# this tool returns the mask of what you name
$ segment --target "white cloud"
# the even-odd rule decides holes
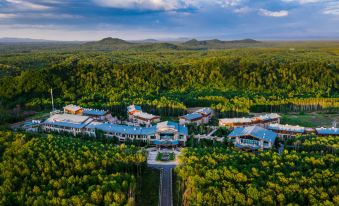
[[[183,9],[191,7],[196,7],[196,8],[200,7],[204,5],[215,5],[223,7],[232,7],[241,5],[245,0],[91,0],[95,3],[101,6],[106,7],[118,8],[129,9],[133,9],[156,10],[164,10],[168,11],[173,10]]]
[[[333,2],[326,6],[323,12],[324,14],[328,14],[332,15],[339,16],[339,2]]]
[[[187,4],[181,1],[177,0],[94,0],[95,2],[101,6],[108,7],[116,8],[133,9],[138,9],[157,10],[173,10],[178,9],[187,8]]]
[[[15,18],[18,16],[16,14],[4,13],[0,13],[0,19],[8,19]]]
[[[264,9],[259,9],[259,14],[263,16],[276,17],[283,17],[288,16],[289,12],[287,10],[275,11],[271,11]]]
[[[45,5],[36,3],[26,0],[7,0],[5,1],[11,4],[11,5],[17,9],[24,10],[46,10],[50,9],[50,7]]]
[[[244,14],[254,11],[255,11],[255,9],[245,6],[246,7],[242,7],[234,9],[234,11],[235,13]]]

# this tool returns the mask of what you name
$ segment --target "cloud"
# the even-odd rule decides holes
[[[286,10],[276,11],[272,11],[264,9],[259,9],[259,14],[263,16],[276,17],[283,17],[288,16],[289,12]]]
[[[6,2],[17,9],[24,10],[46,10],[50,9],[50,7],[42,4],[33,2],[28,0],[6,0]]]
[[[255,11],[255,9],[245,6],[246,7],[242,7],[234,9],[235,14],[236,13],[243,14],[249,13],[253,11]]]
[[[135,9],[154,10],[173,10],[187,8],[189,5],[189,3],[185,3],[184,1],[174,0],[94,0],[94,2],[101,6],[106,7],[118,8],[127,9]]]
[[[245,0],[91,0],[96,4],[103,7],[107,7],[127,9],[131,9],[154,10],[166,10],[164,11],[177,10],[191,8],[198,8],[202,6],[210,5],[214,5],[224,7],[232,7],[242,5]]]
[[[339,16],[339,2],[333,2],[326,6],[323,12],[324,14],[328,14],[332,15]]]
[[[15,18],[18,16],[16,14],[4,13],[0,13],[0,19],[8,19]]]

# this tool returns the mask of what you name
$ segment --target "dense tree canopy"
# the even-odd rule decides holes
[[[0,132],[0,205],[83,205],[87,204],[94,205],[133,205],[135,202],[135,196],[137,188],[137,179],[140,174],[140,166],[145,163],[145,156],[138,148],[121,145],[117,147],[113,145],[92,141],[62,137],[56,137],[51,135],[45,136],[30,137],[23,134],[16,134],[9,132]]]
[[[337,109],[339,102],[338,98],[339,60],[337,56],[330,52],[319,50],[303,50],[291,51],[285,48],[258,48],[256,49],[233,49],[217,51],[163,51],[141,52],[126,51],[114,52],[70,52],[35,52],[24,54],[12,54],[0,55],[0,106],[7,109],[19,106],[34,109],[50,108],[50,89],[53,87],[56,105],[60,107],[67,103],[75,103],[86,106],[110,109],[120,115],[125,114],[125,106],[130,103],[142,104],[149,111],[166,116],[177,116],[185,113],[186,107],[203,106],[211,106],[217,110],[219,116],[238,116],[250,111],[261,112],[280,111],[278,112],[327,109]]]
[[[274,152],[265,152],[257,154],[236,151],[219,147],[214,148],[205,148],[185,149],[183,154],[180,159],[184,164],[175,169],[178,177],[177,186],[178,188],[176,196],[179,196],[183,205],[285,205],[289,204],[296,205],[339,205],[339,160],[337,156],[332,154],[321,155],[318,153],[312,154],[304,152],[299,153],[287,151],[281,156]]]

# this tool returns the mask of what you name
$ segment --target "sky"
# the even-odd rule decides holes
[[[7,37],[28,38],[69,41],[76,40],[82,41],[97,40],[107,37],[115,37],[127,40],[187,38],[208,39],[217,38],[225,40],[251,38],[261,40],[306,40],[339,39],[339,0],[0,0],[0,37]]]

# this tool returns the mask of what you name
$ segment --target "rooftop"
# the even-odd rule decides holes
[[[305,127],[297,126],[288,125],[276,124],[270,124],[268,127],[268,129],[274,130],[287,131],[300,133],[304,133],[305,131]]]
[[[191,114],[187,114],[180,117],[183,118],[184,118],[188,120],[193,120],[198,119],[203,117],[202,114],[196,113],[189,113]]]
[[[329,128],[325,128],[321,127],[323,128],[316,128],[316,130],[318,134],[327,135],[339,135],[339,128],[333,128],[335,127]]]
[[[81,109],[83,109],[79,106],[70,104],[70,105],[65,106],[64,109],[71,111],[77,111]]]
[[[54,115],[53,115],[44,122],[46,124],[50,124],[60,126],[76,128],[82,128],[89,124],[89,123],[93,121],[93,119],[87,116],[74,115],[70,114],[56,114]]]
[[[152,114],[151,114],[143,112],[137,112],[139,113],[135,113],[134,116],[139,117],[145,119],[149,119],[150,120],[155,118],[159,118],[160,117]]]
[[[263,128],[258,126],[249,126],[251,127],[247,127],[241,128],[243,127],[236,128],[227,136],[229,137],[248,136],[252,136],[257,138],[260,139],[264,140],[268,142],[274,143],[277,136],[278,135],[274,132]]]
[[[228,118],[220,119],[219,121],[222,123],[251,123],[252,121],[252,119],[251,118],[247,118],[243,117],[244,118]]]
[[[138,111],[142,111],[142,107],[138,105],[131,105],[127,107],[128,112],[134,111],[137,110]]]
[[[263,121],[273,119],[280,118],[281,116],[279,114],[275,113],[269,113],[271,114],[266,114],[251,118],[254,119],[252,118],[258,119]]]
[[[208,115],[212,113],[212,109],[208,107],[203,107],[205,108],[202,108],[194,112],[195,113],[200,113],[206,115]]]
[[[87,128],[92,129],[98,129],[107,132],[121,133],[133,135],[150,135],[154,134],[158,131],[166,127],[169,127],[175,129],[180,133],[186,135],[188,135],[188,131],[186,127],[181,126],[177,123],[173,122],[163,122],[159,123],[155,126],[149,127],[138,127],[123,125],[108,123],[93,122],[87,126]]]
[[[107,112],[106,110],[102,110],[92,109],[85,108],[83,112],[84,115],[89,115],[102,116],[106,114]]]

